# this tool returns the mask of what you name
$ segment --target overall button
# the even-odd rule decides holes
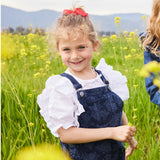
[[[84,92],[82,90],[80,93],[81,98],[82,97],[84,96]]]

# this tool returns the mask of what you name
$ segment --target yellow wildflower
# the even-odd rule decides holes
[[[128,73],[128,69],[126,69],[125,72]]]
[[[135,115],[134,114],[133,119],[137,119],[137,116]]]
[[[25,50],[26,49],[21,49],[20,54],[21,52],[21,56],[26,56],[27,54]]]
[[[46,63],[45,69],[48,70],[49,69],[49,65],[47,64]]]
[[[115,17],[114,20],[116,21],[122,19],[119,17]]]
[[[115,35],[111,35],[110,38],[110,39],[115,40],[117,39],[117,35],[113,34]]]
[[[69,156],[67,154],[63,153],[61,149],[59,149],[61,148],[54,145],[48,144],[40,144],[42,145],[34,146],[26,147],[21,150],[17,152],[15,159],[16,160],[70,160]]]
[[[149,72],[159,73],[160,71],[160,63],[156,62],[158,61],[153,61],[151,62],[147,63],[149,64],[144,65],[144,68]]]
[[[108,38],[106,37],[102,39],[102,42],[107,42],[108,40]]]
[[[133,40],[131,39],[133,38],[128,38],[127,36],[126,40],[129,41]]]
[[[27,37],[32,38],[34,37],[34,34],[30,33],[27,35]]]
[[[144,15],[143,14],[142,19],[146,19],[147,17],[148,16]]]
[[[127,34],[128,34],[128,31],[125,31],[122,33]]]
[[[41,59],[45,59],[46,55],[44,54],[40,56]]]
[[[47,60],[49,61],[46,61],[46,64],[51,64],[51,61]]]
[[[36,91],[36,89],[33,89],[34,94]]]
[[[135,32],[130,32],[129,35],[129,37],[135,37]]]
[[[34,123],[31,122],[27,125],[30,127],[34,126]]]
[[[133,109],[135,113],[137,110],[137,108],[136,108]]]
[[[127,55],[125,57],[126,61],[127,60],[131,58],[132,58],[131,54]]]
[[[139,72],[139,69],[136,69],[133,71],[138,72]]]
[[[131,49],[131,53],[135,53],[136,51],[136,49]]]
[[[40,68],[39,71],[42,72],[45,70],[42,68]]]
[[[159,89],[160,87],[160,77],[159,79],[157,78],[153,80],[153,84],[157,86]]]
[[[1,59],[5,59],[4,60],[12,58],[17,55],[17,51],[16,48],[17,50],[17,45],[15,40],[14,40],[12,35],[8,36],[10,35],[1,35]]]
[[[40,76],[40,73],[38,72],[34,74],[33,77],[36,78]]]
[[[140,76],[145,77],[149,77],[150,75],[150,73],[143,68],[142,68],[139,73]]]
[[[134,86],[133,84],[134,88],[135,88],[139,87],[138,86],[136,83]]]
[[[31,98],[32,96],[32,94],[27,94],[27,96]]]
[[[115,20],[115,24],[119,25],[118,24],[121,22],[119,20]]]
[[[5,73],[4,72],[6,69],[6,64],[7,63],[3,62],[1,64],[1,73]]]
[[[129,126],[133,126],[132,123],[129,122],[128,124]]]
[[[125,47],[124,46],[123,50],[127,50],[129,48]]]

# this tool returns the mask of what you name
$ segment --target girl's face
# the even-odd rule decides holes
[[[60,53],[63,63],[68,67],[70,72],[74,75],[81,75],[84,73],[91,73],[91,62],[93,54],[93,51],[96,51],[98,44],[98,42],[93,44],[87,37],[85,37],[81,34],[80,34],[74,39],[70,39],[72,38],[66,39],[61,39],[59,42],[58,49]]]

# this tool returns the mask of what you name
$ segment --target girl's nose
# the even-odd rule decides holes
[[[78,58],[78,55],[76,51],[72,51],[71,58],[74,59]]]

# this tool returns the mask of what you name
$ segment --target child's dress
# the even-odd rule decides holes
[[[122,99],[125,100],[129,97],[128,90],[126,83],[127,82],[126,77],[121,75],[121,73],[117,71],[113,71],[111,66],[108,66],[102,58],[100,62],[96,68],[97,76],[95,79],[89,80],[81,80],[77,78],[70,74],[68,70],[60,76],[52,77],[51,78],[46,85],[46,87],[41,95],[39,95],[37,101],[41,109],[40,112],[44,118],[47,123],[48,128],[51,130],[52,134],[58,137],[57,130],[59,128],[62,126],[66,129],[73,126],[84,128],[95,128],[114,127],[122,125],[121,119],[122,113],[123,103]],[[68,151],[72,159],[77,160],[125,160],[125,151],[124,147],[122,143],[114,140],[103,140],[89,143],[75,144],[66,144],[61,142],[62,148]],[[114,92],[110,91],[114,89]],[[109,82],[106,80],[108,78]]]

